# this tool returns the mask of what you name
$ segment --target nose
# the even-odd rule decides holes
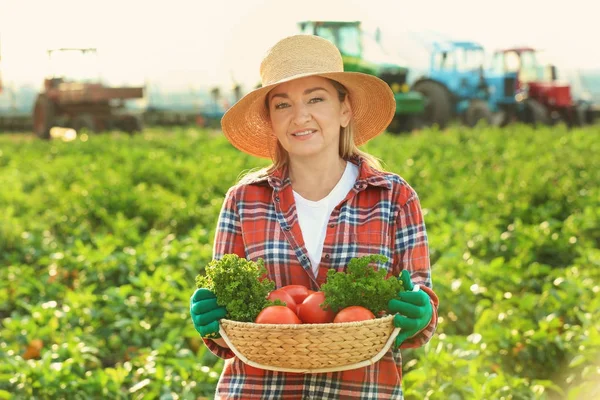
[[[294,111],[294,123],[299,126],[302,126],[309,122],[311,118],[311,116],[308,109],[305,105],[301,104],[296,106]]]

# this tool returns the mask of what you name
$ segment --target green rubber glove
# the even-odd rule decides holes
[[[219,319],[225,317],[226,313],[226,308],[218,305],[216,297],[210,290],[204,288],[200,288],[195,291],[190,300],[190,312],[195,329],[204,338],[219,338]]]
[[[395,340],[394,348],[397,348],[407,339],[414,336],[429,324],[433,315],[433,310],[429,295],[425,292],[417,287],[416,291],[410,277],[408,270],[403,270],[399,278],[402,281],[405,292],[399,292],[397,297],[389,301],[388,306],[388,311],[396,314],[394,318],[394,326],[402,328]]]

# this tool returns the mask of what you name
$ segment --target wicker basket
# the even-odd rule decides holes
[[[358,368],[375,363],[388,351],[399,331],[393,324],[393,314],[380,318],[358,322],[340,323],[283,325],[240,322],[224,319],[220,320],[220,334],[238,358],[250,365],[258,368],[277,371],[309,373],[340,371]]]

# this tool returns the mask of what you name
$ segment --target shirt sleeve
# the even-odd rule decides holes
[[[417,196],[414,192],[407,202],[401,208],[398,214],[395,238],[395,244],[394,265],[397,273],[405,269],[409,271],[413,284],[418,284],[430,297],[433,310],[432,318],[429,324],[416,335],[408,339],[402,344],[400,348],[415,348],[426,344],[434,334],[437,326],[438,307],[439,299],[432,289],[431,272],[427,234],[420,202]]]
[[[245,250],[241,227],[240,217],[236,201],[234,187],[227,192],[218,219],[213,248],[213,259],[220,259],[226,254],[236,254],[240,257],[245,258]],[[218,345],[210,339],[203,339],[204,343],[210,351],[218,357],[225,359],[234,357],[234,353],[230,349],[222,347]]]
[[[204,343],[211,353],[212,353],[216,356],[223,359],[229,359],[234,357],[235,355],[232,350],[222,347],[218,345],[213,341],[209,339],[205,339],[203,338]]]
[[[246,254],[241,227],[241,222],[236,197],[236,187],[232,187],[227,193],[219,215],[216,230],[213,248],[213,259],[221,259],[226,254],[237,254],[240,258],[245,258]]]

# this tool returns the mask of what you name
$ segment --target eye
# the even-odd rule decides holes
[[[289,104],[285,102],[281,102],[276,104],[275,104],[274,108],[277,110],[289,107]]]
[[[322,102],[324,99],[320,97],[314,97],[309,100],[309,103],[314,104],[312,103]]]

